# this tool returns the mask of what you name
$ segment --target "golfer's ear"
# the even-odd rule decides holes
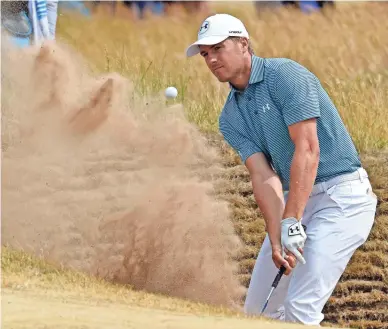
[[[249,47],[249,43],[248,39],[244,38],[241,38],[240,42],[241,42],[243,49],[244,52],[247,52]]]

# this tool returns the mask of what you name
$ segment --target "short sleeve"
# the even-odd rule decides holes
[[[230,123],[220,119],[219,123],[220,131],[226,141],[239,155],[241,159],[244,164],[249,157],[255,153],[262,152],[261,148],[256,144],[241,133],[230,124]]]
[[[276,98],[279,100],[285,122],[288,126],[301,121],[320,117],[318,86],[318,82],[315,76],[309,71],[301,65],[295,62],[288,62],[280,67],[276,76],[275,87]]]

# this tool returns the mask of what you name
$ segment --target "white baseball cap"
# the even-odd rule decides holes
[[[186,53],[187,57],[194,56],[200,52],[199,45],[213,45],[221,42],[231,36],[244,37],[249,39],[249,35],[242,21],[235,17],[228,14],[216,14],[209,17],[204,20],[199,30],[198,35],[198,40],[192,44],[187,48]]]

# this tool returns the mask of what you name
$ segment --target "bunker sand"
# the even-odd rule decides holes
[[[104,302],[99,300],[69,297],[65,291],[42,290],[20,291],[9,289],[3,289],[3,327],[16,329],[21,328],[83,328],[104,329],[113,327],[117,329],[126,328],[181,328],[194,329],[198,328],[205,329],[209,328],[216,329],[221,328],[225,329],[242,328],[295,329],[308,327],[294,324],[278,323],[257,319],[239,318],[215,316],[202,316],[134,306],[121,303]]]
[[[95,76],[76,52],[63,45],[47,45],[41,48],[11,53],[4,57],[4,106],[2,110],[2,206],[2,242],[15,249],[20,249],[61,265],[120,284],[129,284],[138,289],[211,304],[238,307],[245,290],[238,278],[238,263],[235,257],[242,245],[232,225],[228,203],[215,196],[213,183],[222,166],[217,150],[208,146],[207,139],[186,119],[182,105],[166,106],[164,98],[154,95],[145,100],[133,90],[131,81],[117,74]]]

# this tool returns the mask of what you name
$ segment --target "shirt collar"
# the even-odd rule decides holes
[[[257,57],[259,56],[252,55],[251,66],[251,71],[249,80],[248,85],[249,85],[260,82],[264,79],[264,62],[263,58]],[[229,86],[232,92],[240,92],[240,91],[236,89],[229,83]]]

